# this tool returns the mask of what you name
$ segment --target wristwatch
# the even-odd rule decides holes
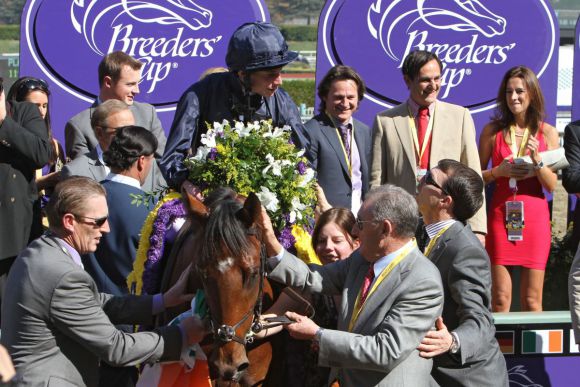
[[[450,332],[450,333],[452,337],[452,343],[450,347],[449,351],[451,354],[455,354],[459,351],[460,347],[460,342],[457,333],[453,332]]]
[[[324,329],[319,327],[316,333],[315,334],[313,341],[317,343],[317,344],[320,343],[321,336]]]
[[[537,170],[538,170],[544,167],[544,165],[543,160],[541,160],[536,164],[534,165],[534,169]]]

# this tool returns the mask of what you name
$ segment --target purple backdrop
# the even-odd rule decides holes
[[[573,74],[572,97],[572,110],[571,115],[572,121],[579,120],[580,118],[580,17],[579,17],[576,24],[575,33],[574,45]]]
[[[402,78],[400,67],[406,54],[416,48],[436,52],[444,64],[442,87],[439,95],[439,99],[468,107],[473,115],[479,133],[492,114],[499,84],[504,73],[513,66],[523,64],[534,70],[539,77],[546,100],[548,121],[554,125],[556,116],[557,64],[559,33],[556,17],[548,0],[529,1],[525,0],[473,0],[468,2],[456,0],[327,0],[319,21],[316,77],[318,82],[334,64],[352,65],[365,79],[368,91],[356,117],[371,125],[376,114],[407,99],[408,92]]]
[[[137,0],[28,0],[24,8],[21,20],[20,74],[38,77],[48,81],[52,92],[50,104],[53,129],[57,138],[62,141],[65,122],[71,117],[91,104],[98,93],[97,66],[104,55],[113,51],[122,50],[144,62],[140,91],[137,100],[155,104],[166,132],[170,129],[176,102],[187,87],[198,79],[201,73],[209,67],[224,66],[228,41],[234,30],[244,22],[257,20],[269,21],[269,14],[264,0],[221,0],[217,6],[215,1],[205,0],[161,0],[155,1]]]

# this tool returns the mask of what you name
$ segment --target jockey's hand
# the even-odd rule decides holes
[[[317,204],[315,210],[315,215],[316,219],[323,213],[328,210],[332,208],[332,206],[327,200],[323,190],[316,182],[315,187],[317,199]]]
[[[181,188],[182,195],[184,193],[186,193],[194,197],[199,200],[203,202],[203,194],[202,196],[201,191],[197,186],[193,185],[190,181],[186,180],[182,183]]]
[[[205,336],[207,332],[205,330],[203,322],[198,316],[193,316],[183,319],[180,323],[182,330],[186,335],[187,344],[192,345],[201,342]]]
[[[314,339],[315,335],[319,328],[320,327],[309,318],[293,312],[285,312],[287,317],[295,322],[284,327],[287,329],[291,337],[301,340],[310,340]]]
[[[263,239],[267,252],[268,257],[272,257],[278,255],[283,249],[282,245],[279,242],[275,234],[271,220],[266,211],[262,205],[262,210],[258,222],[258,226],[262,231],[263,235]]]
[[[186,302],[190,302],[194,295],[195,294],[184,294],[186,290],[187,284],[191,269],[191,263],[184,271],[180,276],[178,280],[167,292],[163,294],[163,299],[165,308],[168,308],[179,305]]]

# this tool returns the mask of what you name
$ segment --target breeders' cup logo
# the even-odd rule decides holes
[[[214,3],[209,0],[162,0],[154,1],[132,0],[46,0],[30,2],[26,16],[27,43],[35,60],[48,77],[73,95],[91,102],[98,92],[97,65],[105,54],[120,50],[144,62],[140,87],[141,94],[138,99],[152,103],[159,107],[174,104],[187,85],[193,83],[202,71],[210,67],[223,66],[229,38],[235,29],[245,21],[268,20],[263,0],[222,1],[219,8],[210,9]]]
[[[385,107],[391,107],[407,99],[408,93],[403,84],[401,70],[404,58],[413,50],[426,50],[436,53],[443,63],[442,83],[438,98],[470,107],[475,112],[490,108],[494,101],[501,78],[507,69],[516,65],[524,64],[531,68],[541,77],[549,62],[556,46],[555,24],[545,0],[531,2],[524,0],[501,1],[497,0],[362,0],[333,0],[322,15],[323,39],[326,56],[331,65],[341,63],[353,66],[362,74],[369,87],[368,98]],[[525,17],[521,17],[521,11],[525,10]]]

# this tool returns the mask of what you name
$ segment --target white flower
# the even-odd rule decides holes
[[[213,125],[213,129],[215,132],[215,133],[219,135],[224,133],[224,127],[223,129],[224,124],[222,123],[214,122]]]
[[[211,148],[215,148],[217,146],[216,143],[216,133],[212,130],[211,130],[206,133],[201,135],[201,137],[200,142],[207,147]]]
[[[306,209],[308,207],[304,204],[300,203],[299,198],[297,197],[293,197],[291,203],[291,207],[289,215],[290,219],[289,218],[290,223],[295,223],[296,219],[302,220],[302,211]]]
[[[238,134],[240,138],[246,137],[250,135],[252,129],[251,125],[245,126],[244,123],[238,121],[238,122],[235,123],[235,127],[234,131]]]
[[[296,153],[296,157],[300,158],[301,157],[305,154],[305,149],[303,148],[298,152]]]
[[[265,208],[269,211],[273,212],[278,211],[279,201],[275,194],[268,189],[267,187],[261,186],[261,192],[256,193],[260,201]]]
[[[314,178],[315,174],[314,170],[311,168],[306,168],[305,173],[306,174],[302,175],[302,179],[299,183],[299,187],[306,187],[307,184]]]
[[[193,158],[193,160],[200,161],[205,161],[207,156],[210,152],[212,148],[211,147],[203,146],[199,146],[196,154]]]
[[[283,135],[285,131],[282,129],[275,127],[277,128],[269,128],[271,129],[264,133],[263,132],[263,137],[265,138],[269,138],[269,137],[273,138],[277,138],[282,136]]]
[[[275,176],[282,176],[282,169],[283,167],[291,165],[291,162],[288,160],[275,160],[273,156],[271,154],[267,154],[266,157],[267,162],[268,161],[269,165],[263,169],[262,174],[265,177],[269,170],[271,169],[271,173]]]

